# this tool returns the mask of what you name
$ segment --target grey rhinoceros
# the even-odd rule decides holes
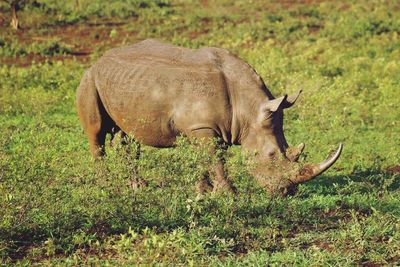
[[[299,164],[297,160],[305,145],[301,144],[296,148],[290,150],[283,131],[283,110],[292,106],[301,92],[275,99],[260,77],[251,66],[225,49],[215,48],[188,49],[167,44],[154,40],[146,40],[129,47],[110,50],[85,72],[77,91],[77,106],[79,117],[90,144],[91,153],[96,157],[103,155],[106,134],[114,135],[118,132],[130,134],[140,143],[155,147],[173,147],[177,137],[181,135],[191,138],[217,138],[227,145],[237,144],[242,146],[243,150],[254,155],[255,164],[250,171],[256,178],[260,185],[272,192],[286,193],[292,191],[296,185],[310,180],[323,172],[333,165],[342,152],[342,144],[332,156],[320,164]],[[222,161],[210,168],[214,190],[232,189],[226,177]]]

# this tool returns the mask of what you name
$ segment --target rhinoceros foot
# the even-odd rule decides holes
[[[149,186],[148,185],[148,183],[144,180],[140,178],[135,177],[133,178],[129,181],[129,185],[131,188],[131,189],[135,190]]]
[[[201,180],[196,184],[196,192],[202,194],[210,192],[213,190],[213,186],[212,185],[208,179],[205,178]]]
[[[213,193],[234,193],[234,195],[237,191],[236,189],[228,180],[224,179],[215,179],[213,182]]]

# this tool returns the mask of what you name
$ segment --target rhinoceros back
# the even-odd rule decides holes
[[[135,137],[155,146],[170,146],[176,136],[180,133],[186,133],[198,127],[204,127],[215,128],[219,131],[226,131],[225,128],[229,128],[230,106],[224,74],[220,69],[218,54],[211,49],[204,49],[194,50],[172,46],[148,39],[131,47],[109,50],[91,69],[92,73],[95,78],[95,85],[105,108],[111,117],[124,131],[133,133]],[[151,140],[147,137],[149,132],[153,133]]]
[[[122,59],[130,62],[138,58],[150,58],[153,60],[162,60],[166,61],[171,65],[177,65],[181,66],[186,65],[198,65],[196,66],[208,65],[216,67],[221,65],[221,59],[220,52],[230,53],[223,49],[216,48],[190,49],[160,42],[152,39],[148,39],[128,47],[113,49],[107,52],[103,57],[112,57]]]

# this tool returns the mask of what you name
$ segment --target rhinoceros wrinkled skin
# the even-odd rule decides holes
[[[321,164],[298,164],[297,159],[305,145],[289,149],[283,131],[283,110],[293,105],[301,92],[288,96],[274,98],[259,75],[245,62],[224,49],[212,48],[191,49],[179,47],[153,40],[145,40],[130,47],[113,49],[109,51],[85,72],[77,91],[77,107],[79,117],[89,141],[91,152],[94,157],[103,156],[106,133],[113,135],[118,131],[132,135],[140,143],[155,147],[172,147],[177,137],[183,135],[192,138],[217,138],[229,145],[236,144],[241,145],[243,150],[255,155],[256,166],[250,170],[262,186],[271,192],[278,191],[286,194],[298,184],[309,180],[326,170],[338,159],[342,149],[342,144],[333,156]],[[209,170],[214,174],[212,184],[215,190],[233,190],[224,173],[223,163],[219,162]]]

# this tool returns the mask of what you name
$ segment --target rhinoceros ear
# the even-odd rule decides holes
[[[284,95],[284,96],[268,101],[266,108],[270,111],[272,112],[276,112],[280,107],[283,107],[283,104],[286,102],[287,96],[288,95]]]
[[[303,90],[299,90],[299,91],[287,97],[285,101],[282,106],[284,108],[288,108],[290,107],[295,103],[302,91]]]

